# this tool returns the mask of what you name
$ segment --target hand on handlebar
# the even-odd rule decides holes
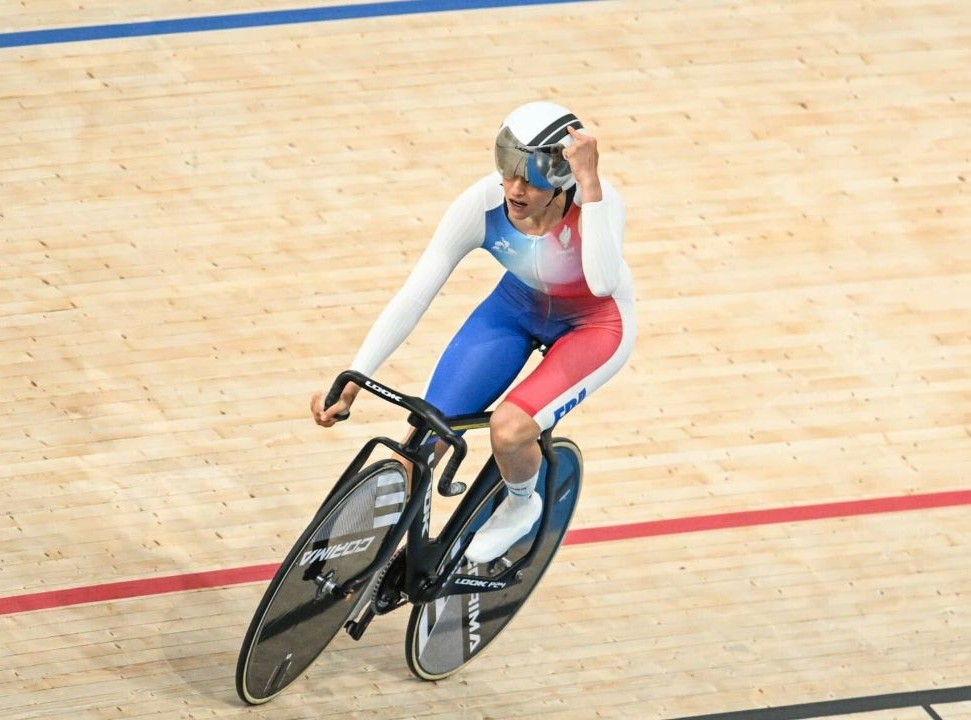
[[[426,432],[431,431],[452,449],[452,454],[444,470],[439,477],[438,490],[442,495],[453,496],[465,490],[465,484],[451,481],[467,452],[467,445],[460,432],[450,426],[448,421],[439,410],[421,398],[407,395],[378,383],[358,371],[346,370],[336,378],[328,393],[318,392],[311,397],[311,411],[316,423],[324,427],[330,427],[349,416],[349,410],[360,390],[365,387],[369,392],[410,412],[409,423],[415,428],[421,428],[422,432],[413,437],[424,438]]]
[[[360,390],[359,386],[354,383],[348,383],[338,400],[328,407],[324,408],[325,391],[319,391],[314,393],[311,398],[311,413],[316,423],[323,427],[331,427],[338,422],[348,417],[350,408]]]

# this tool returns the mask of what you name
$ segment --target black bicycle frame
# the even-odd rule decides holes
[[[472,513],[484,502],[493,483],[483,481],[498,470],[491,456],[437,538],[430,540],[427,519],[430,515],[432,470],[429,465],[429,441],[437,437],[451,448],[452,454],[439,480],[437,490],[443,496],[454,496],[466,490],[465,483],[454,483],[454,477],[467,452],[467,446],[460,433],[466,430],[487,427],[491,412],[446,418],[433,406],[420,398],[404,395],[385,387],[356,371],[345,371],[338,376],[324,401],[327,407],[336,402],[348,382],[353,382],[379,397],[410,411],[408,422],[415,430],[405,444],[382,436],[373,438],[364,445],[341,476],[328,498],[334,496],[359,471],[378,445],[382,445],[412,463],[410,495],[395,527],[385,538],[374,560],[363,570],[334,589],[334,594],[342,598],[359,589],[374,573],[388,564],[403,539],[407,536],[407,558],[406,593],[412,602],[425,603],[447,595],[501,590],[517,582],[522,576],[520,570],[532,560],[548,528],[554,500],[557,463],[551,440],[551,430],[544,431],[539,438],[541,452],[547,463],[545,484],[546,492],[538,534],[529,551],[499,575],[485,580],[479,576],[455,574],[471,538],[467,539],[440,574],[436,574],[444,553],[454,544]],[[415,522],[420,508],[423,512],[422,522]]]
[[[435,540],[428,540],[424,523],[416,523],[410,527],[408,547],[409,554],[407,587],[413,591],[412,602],[426,603],[447,595],[501,590],[521,580],[521,569],[532,561],[548,528],[552,512],[557,464],[552,447],[551,434],[550,429],[541,434],[539,441],[543,457],[547,460],[545,501],[536,538],[527,553],[497,575],[488,577],[456,573],[471,539],[470,535],[454,555],[444,566],[439,574],[435,574],[446,551],[454,545],[472,514],[485,500],[492,487],[491,477],[499,474],[494,456],[489,458],[458,507],[452,514]],[[487,426],[489,416],[487,412],[471,425],[464,425],[470,418],[454,418],[467,429]],[[432,546],[435,552],[426,552]]]

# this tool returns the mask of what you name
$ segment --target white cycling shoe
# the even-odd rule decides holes
[[[466,552],[466,559],[476,564],[489,562],[501,556],[509,550],[515,542],[527,534],[539,519],[542,513],[542,498],[534,491],[526,501],[510,502],[510,496],[503,500],[492,515],[476,533]]]

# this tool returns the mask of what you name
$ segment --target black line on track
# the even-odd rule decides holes
[[[820,718],[913,707],[922,707],[932,720],[944,720],[932,709],[932,705],[971,701],[971,685],[951,688],[906,692],[800,704],[794,705],[676,718],[670,720],[809,720]]]

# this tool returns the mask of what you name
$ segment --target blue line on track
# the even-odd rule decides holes
[[[215,16],[208,16],[149,21],[0,33],[0,48],[22,47],[37,45],[153,36],[171,34],[249,28],[426,13],[581,2],[591,0],[399,0],[391,1],[286,10],[255,12]]]

